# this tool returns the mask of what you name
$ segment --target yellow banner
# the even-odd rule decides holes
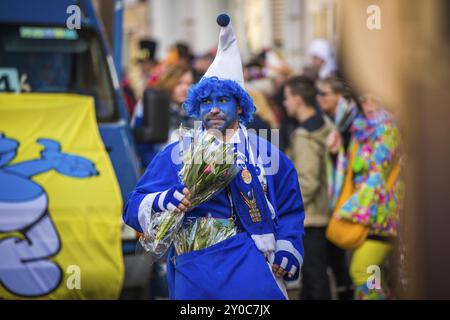
[[[122,200],[117,180],[97,127],[93,99],[89,97],[61,94],[0,94],[0,298],[15,299],[20,298],[59,299],[115,299],[119,297],[124,277],[124,271],[121,247],[121,220]]]

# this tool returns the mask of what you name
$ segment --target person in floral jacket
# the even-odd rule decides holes
[[[382,266],[392,249],[393,240],[397,237],[399,225],[399,214],[401,207],[404,190],[404,186],[399,174],[400,148],[400,136],[397,128],[389,114],[381,108],[378,99],[368,95],[363,97],[362,102],[363,114],[358,116],[353,123],[351,129],[353,142],[349,149],[357,148],[352,168],[353,176],[354,192],[337,213],[339,218],[369,226],[369,234],[365,242],[353,252],[350,268],[350,272],[355,288],[355,299],[386,299],[389,295],[389,291],[386,287],[381,271]]]

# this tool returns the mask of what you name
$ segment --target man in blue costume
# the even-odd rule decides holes
[[[216,20],[221,27],[218,52],[215,60],[199,83],[192,88],[184,107],[189,115],[201,121],[203,130],[215,130],[220,132],[225,143],[232,144],[240,159],[240,171],[226,189],[220,191],[210,200],[194,208],[189,208],[189,192],[179,178],[180,163],[176,156],[180,153],[181,143],[174,143],[168,146],[155,157],[129,197],[124,213],[124,221],[138,231],[146,233],[153,213],[168,210],[185,213],[185,218],[196,218],[210,215],[215,218],[224,219],[234,218],[239,231],[236,235],[207,248],[182,254],[177,257],[172,247],[168,254],[167,269],[170,299],[287,299],[284,282],[298,279],[303,259],[303,229],[304,211],[297,174],[292,164],[283,153],[266,140],[248,132],[245,127],[251,120],[255,109],[251,98],[244,89],[242,66],[238,46],[227,15],[223,14]]]

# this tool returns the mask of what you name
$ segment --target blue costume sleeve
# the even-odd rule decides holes
[[[172,160],[171,155],[176,143],[175,143],[168,146],[157,155],[155,157],[146,170],[144,174],[138,182],[134,190],[130,193],[124,210],[123,217],[124,222],[139,232],[143,232],[138,217],[139,207],[144,198],[151,193],[160,192],[168,189],[180,182],[178,175],[177,166]]]
[[[297,258],[300,266],[302,265],[304,253],[303,243],[304,227],[304,207],[298,180],[298,176],[293,165],[287,157],[280,152],[280,163],[279,172],[275,176],[276,201],[277,205],[276,230],[277,250],[284,250],[290,252]]]

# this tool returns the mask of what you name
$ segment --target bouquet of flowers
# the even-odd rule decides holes
[[[191,206],[188,210],[210,199],[219,191],[228,185],[239,171],[239,167],[236,164],[236,156],[231,145],[222,142],[215,136],[207,132],[195,132],[187,148],[182,148],[183,156],[183,164],[180,174],[181,181],[190,190],[190,198]],[[140,238],[140,242],[146,251],[158,258],[162,257],[170,246],[176,234],[182,225],[184,214],[178,213],[171,211],[163,211],[165,212],[152,213],[148,230],[144,230],[144,235]],[[182,144],[182,136],[180,139],[180,147]]]
[[[174,240],[175,249],[178,255],[196,250],[203,249],[218,243],[232,236],[236,235],[237,229],[234,223],[231,219],[217,219],[210,216],[195,219],[195,220],[188,221],[187,226],[182,227],[175,235]]]

